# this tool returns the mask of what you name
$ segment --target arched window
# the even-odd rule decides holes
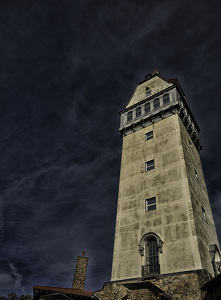
[[[169,94],[165,94],[163,97],[163,104],[168,104],[170,101]]]
[[[145,107],[145,114],[149,113],[150,111],[150,103],[146,103],[144,109]]]
[[[136,110],[136,118],[140,117],[141,115],[141,107],[138,107]]]
[[[129,113],[128,111],[127,118],[127,122],[131,121],[133,117],[133,113],[131,110]]]
[[[160,102],[158,98],[154,100],[154,109],[161,107],[160,106]]]
[[[141,239],[139,245],[139,250],[140,254],[143,258],[142,259],[142,277],[147,277],[151,274],[159,274],[160,272],[159,257],[159,253],[162,253],[163,243],[163,242],[158,235],[152,232],[151,232],[144,234]]]
[[[148,239],[146,243],[146,270],[148,273],[149,274],[155,273],[159,273],[159,265],[158,252],[158,248],[157,241],[155,237],[151,237],[153,238]]]

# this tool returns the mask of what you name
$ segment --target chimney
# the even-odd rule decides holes
[[[158,70],[159,69],[154,69],[154,70],[151,75],[155,75],[155,74],[159,75],[160,74]]]
[[[77,289],[84,289],[85,282],[87,269],[88,263],[88,258],[86,257],[84,257],[85,252],[83,250],[82,252],[82,256],[77,256],[75,271],[74,276],[72,287],[72,288]]]

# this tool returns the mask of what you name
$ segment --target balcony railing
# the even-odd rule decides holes
[[[142,266],[142,277],[149,277],[151,275],[155,274],[159,274],[160,272],[160,266],[158,262],[158,256],[154,257],[151,257],[147,259],[147,264]]]

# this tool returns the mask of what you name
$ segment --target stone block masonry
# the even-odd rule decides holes
[[[82,255],[83,256],[78,256],[77,258],[75,270],[74,277],[73,281],[72,288],[77,289],[84,289],[85,282],[87,269],[88,263],[88,258],[86,257],[84,257],[85,252],[83,250]]]
[[[200,289],[204,283],[208,281],[208,278],[203,276],[201,270],[197,271],[191,271],[183,273],[179,273],[160,275],[158,277],[142,280],[141,278],[132,280],[105,283],[102,290],[95,292],[95,296],[100,300],[118,300],[122,299],[133,300],[147,300],[162,299],[185,300],[201,300],[205,299],[205,292]]]

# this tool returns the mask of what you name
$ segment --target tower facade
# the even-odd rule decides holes
[[[147,75],[143,81],[139,83],[126,108],[119,113],[121,117],[120,130],[123,142],[115,236],[112,271],[111,280],[113,284],[127,282],[125,286],[132,282],[146,281],[153,283],[155,279],[161,277],[176,276],[177,280],[187,274],[189,279],[192,273],[205,278],[219,274],[220,260],[220,250],[208,196],[199,154],[202,147],[199,138],[200,130],[187,104],[184,93],[177,79],[165,80],[156,69],[152,74]],[[167,284],[167,292],[171,285]],[[201,299],[199,295],[193,299]]]

